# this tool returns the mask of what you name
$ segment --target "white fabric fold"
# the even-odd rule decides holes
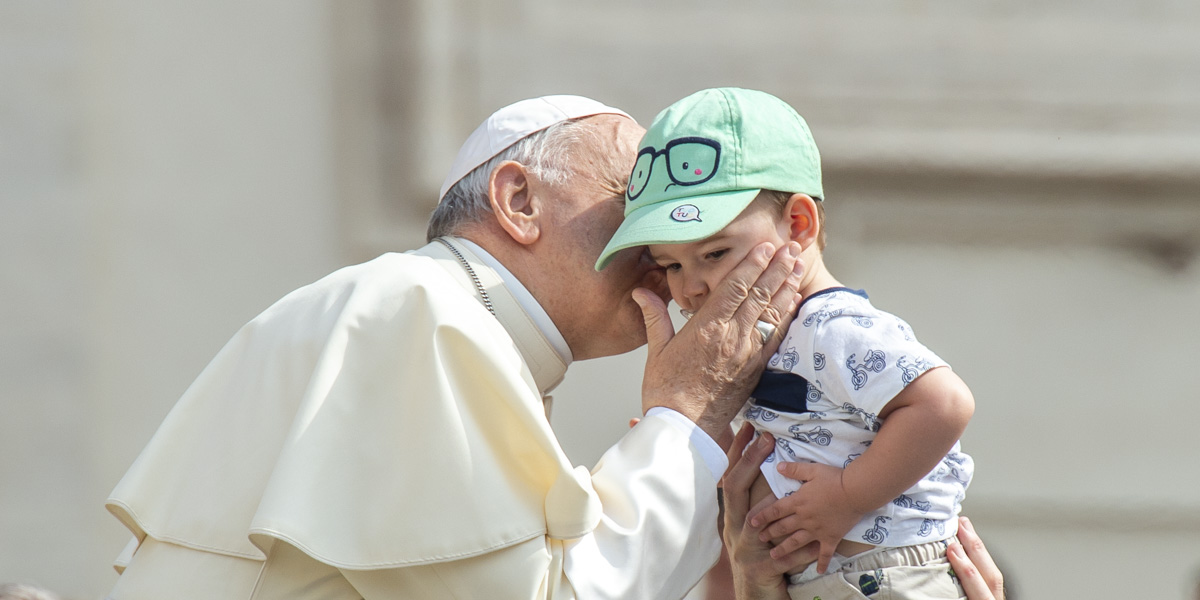
[[[277,538],[332,566],[357,570],[423,564],[477,555],[541,536],[568,540],[589,533],[600,520],[599,502],[589,480],[575,472],[559,446],[543,411],[537,379],[558,381],[551,368],[536,377],[525,364],[513,338],[439,262],[425,256],[391,254],[342,270],[285,297],[240,330],[193,383],[112,494],[107,507],[141,539],[147,536],[199,550],[261,560]],[[554,363],[541,355],[524,357],[532,364]]]
[[[491,266],[498,263],[475,244],[457,238],[443,237],[468,263],[472,269],[468,272],[455,255],[439,242],[430,244],[412,253],[434,258],[450,275],[482,301],[470,276],[474,274],[488,295],[496,317],[512,338],[532,374],[536,390],[544,397],[564,379],[570,358],[550,340],[553,335],[565,348],[565,342],[544,311],[517,279],[505,270],[501,271]]]

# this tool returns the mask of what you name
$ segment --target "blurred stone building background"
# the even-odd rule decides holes
[[[624,108],[645,124],[665,105],[700,88],[729,85],[764,89],[789,101],[808,119],[825,158],[830,232],[829,263],[846,284],[867,289],[878,306],[902,315],[972,386],[979,408],[963,443],[978,463],[966,506],[1021,598],[1186,598],[1200,566],[1200,378],[1200,7],[1194,0],[1019,0],[802,3],[768,0],[729,3],[712,0],[409,0],[165,1],[0,0],[0,581],[38,583],[75,600],[102,597],[116,577],[109,565],[128,535],[102,508],[103,500],[183,390],[234,331],[280,296],[343,265],[419,245],[444,171],[462,138],[489,112],[514,100],[549,93],[581,93]],[[590,466],[637,412],[642,352],[575,365],[557,392],[554,422],[574,460]]]

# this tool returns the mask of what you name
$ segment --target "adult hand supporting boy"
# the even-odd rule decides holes
[[[973,526],[967,517],[961,517],[956,541],[951,543],[947,550],[947,557],[969,600],[1004,600],[1006,595],[1003,576],[975,531]]]
[[[753,509],[749,506],[751,485],[759,475],[759,466],[775,447],[775,439],[768,432],[755,439],[753,427],[745,423],[733,440],[727,455],[731,463],[722,480],[725,500],[722,535],[733,567],[732,580],[737,600],[784,600],[788,599],[787,584],[784,574],[814,560],[810,548],[777,558],[772,556],[770,545],[758,539],[761,530],[748,523],[747,513]]]
[[[669,317],[665,302],[651,291],[640,288],[634,291],[634,299],[642,309],[647,331],[648,356],[643,381],[643,413],[656,405],[670,408],[688,417],[714,439],[720,439],[756,384],[766,362],[781,342],[799,301],[798,290],[803,270],[799,244],[791,242],[775,250],[769,242],[757,245],[730,274],[704,306],[676,333]],[[775,333],[764,343],[754,326],[759,319],[776,326]]]

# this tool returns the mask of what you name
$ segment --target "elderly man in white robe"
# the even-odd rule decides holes
[[[520,101],[493,114],[467,139],[445,183],[426,247],[340,270],[283,298],[238,331],[189,388],[111,495],[107,506],[135,535],[116,563],[121,575],[109,596],[112,600],[419,598],[682,598],[718,559],[717,484],[729,462],[716,442],[748,395],[796,300],[797,248],[759,248],[736,269],[717,296],[676,335],[667,316],[662,275],[638,248],[627,250],[603,273],[591,267],[622,217],[623,190],[643,129],[624,112],[575,95]],[[570,465],[549,425],[544,400],[573,360],[620,354],[650,341],[642,398],[643,418],[590,470]],[[757,577],[778,567],[760,559],[749,572]]]

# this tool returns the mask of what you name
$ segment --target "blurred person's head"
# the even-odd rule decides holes
[[[0,600],[60,600],[59,596],[49,591],[33,585],[27,584],[0,584]]]

